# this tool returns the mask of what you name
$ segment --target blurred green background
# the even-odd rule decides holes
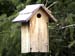
[[[12,20],[18,15],[19,11],[20,11],[25,8],[26,5],[35,4],[36,4],[40,3],[45,5],[48,9],[52,11],[52,13],[58,21],[57,23],[49,23],[48,27],[49,29],[49,42],[50,48],[49,46],[50,52],[49,56],[75,56],[75,0],[0,0],[0,56],[44,56],[42,55],[44,54],[39,55],[35,54],[21,54],[20,39],[21,35],[20,37],[20,28],[21,24],[19,23],[12,23]],[[45,56],[47,56],[47,55],[43,55]]]

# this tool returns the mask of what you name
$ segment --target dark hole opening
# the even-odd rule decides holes
[[[39,12],[37,15],[38,18],[41,18],[41,14]]]

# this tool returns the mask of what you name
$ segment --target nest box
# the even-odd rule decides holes
[[[42,4],[33,4],[35,5],[30,5],[26,6],[26,8],[20,12],[18,16],[12,21],[15,22],[21,22],[22,23],[21,28],[21,53],[36,52],[49,52],[49,44],[48,29],[48,22],[53,21],[57,22],[55,21],[57,21],[51,13],[51,11],[50,11]]]

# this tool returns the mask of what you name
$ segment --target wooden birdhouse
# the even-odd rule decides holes
[[[12,21],[15,22],[21,22],[22,23],[21,28],[21,53],[36,52],[49,52],[49,44],[48,29],[48,22],[53,21],[57,22],[55,21],[57,21],[51,13],[51,11],[50,11],[42,4],[36,4],[32,5],[27,5],[25,9],[21,11],[17,17]]]

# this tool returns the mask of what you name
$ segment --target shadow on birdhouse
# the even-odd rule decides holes
[[[51,11],[50,11],[42,4],[33,4],[35,5],[30,5],[26,6],[26,8],[20,12],[18,16],[12,21],[15,22],[21,22],[22,23],[21,28],[21,53],[37,52],[49,52],[49,42],[48,31],[48,27],[47,29],[48,25],[47,23],[50,21],[54,22],[52,21],[56,22],[57,22],[57,21],[51,13]]]

